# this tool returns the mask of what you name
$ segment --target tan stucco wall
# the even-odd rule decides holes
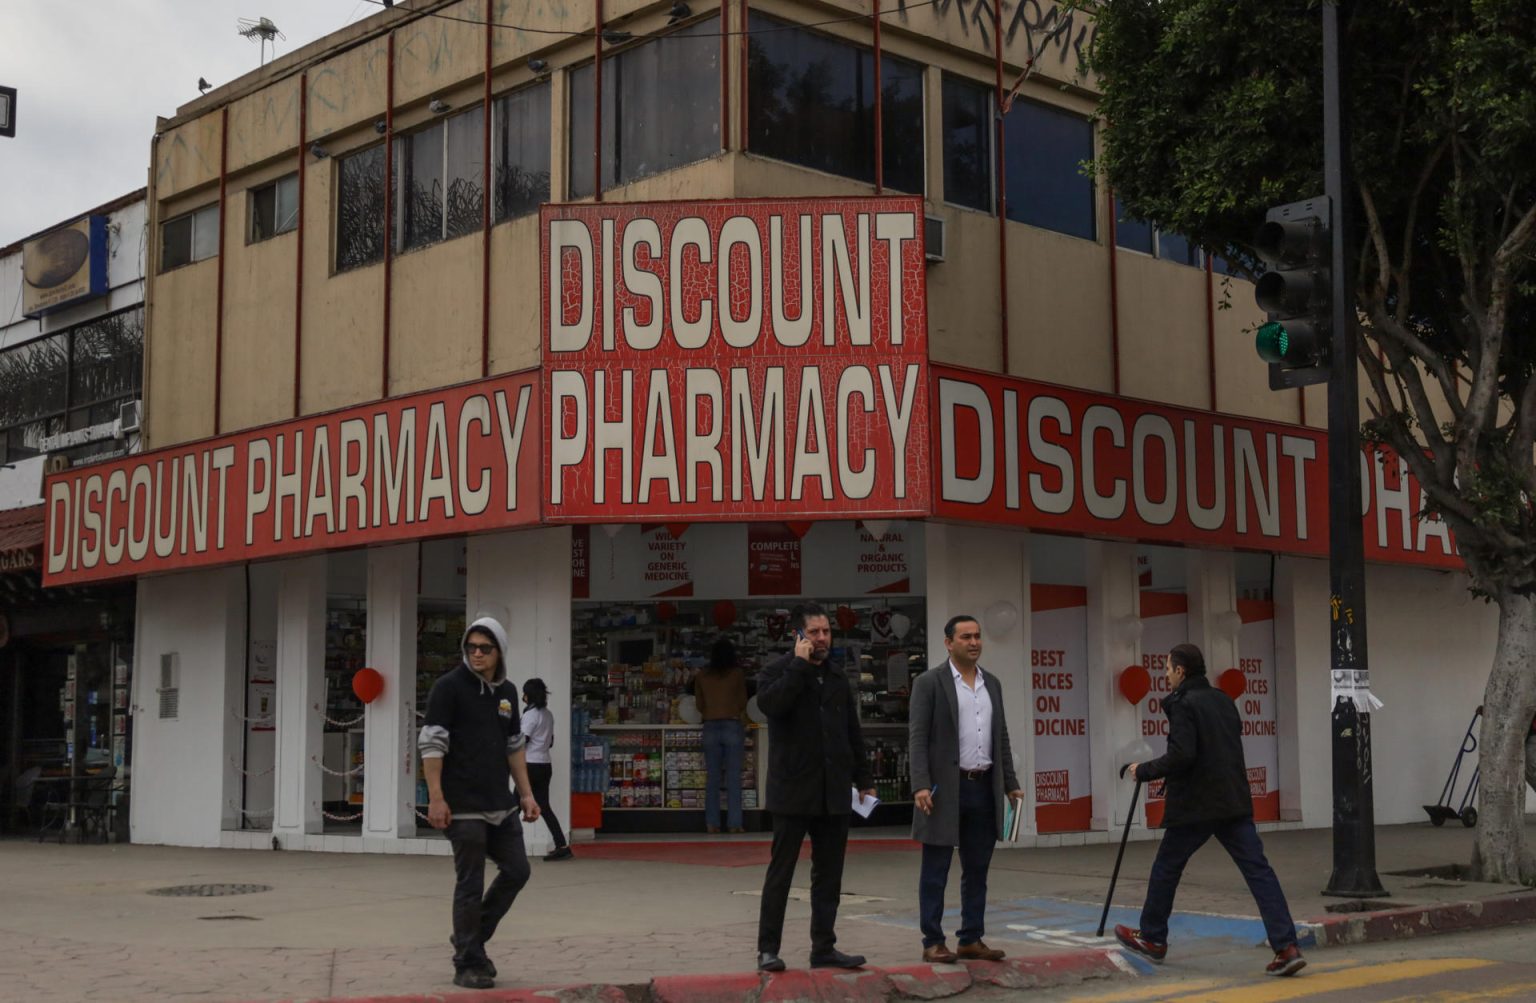
[[[477,233],[401,255],[394,263],[390,347],[390,393],[401,394],[447,385],[479,377],[482,336],[482,235]]]
[[[227,212],[225,296],[225,316],[223,338],[223,378],[221,427],[236,429],[292,417],[293,378],[297,233],[290,232],[247,246],[249,195],[247,189],[229,194]]]
[[[299,112],[300,92],[298,78],[294,77],[282,81],[231,104],[229,118],[228,169],[233,173],[281,155],[287,155],[290,159],[299,139]]]
[[[217,287],[217,257],[157,275],[152,323],[155,337],[151,351],[146,352],[145,401],[154,403],[146,409],[146,447],[154,448],[208,436],[214,433],[213,405],[215,393],[214,372],[215,343],[214,304]]]

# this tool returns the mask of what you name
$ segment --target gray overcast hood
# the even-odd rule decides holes
[[[495,618],[483,616],[469,624],[461,641],[461,652],[471,633],[478,630],[490,634],[498,645],[500,656],[492,684],[499,684],[506,679],[509,643],[507,634],[503,626]]]

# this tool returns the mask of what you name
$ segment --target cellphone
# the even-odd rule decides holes
[[[795,636],[797,640],[803,640],[805,636],[803,629],[797,628],[795,630]]]

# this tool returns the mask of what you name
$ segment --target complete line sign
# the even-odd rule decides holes
[[[0,86],[0,136],[15,137],[15,117],[17,90],[11,87]]]

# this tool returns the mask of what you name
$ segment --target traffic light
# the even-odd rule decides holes
[[[1260,357],[1269,364],[1270,387],[1275,390],[1326,382],[1331,374],[1332,309],[1331,256],[1331,202],[1323,196],[1271,208],[1253,244],[1270,269],[1257,278],[1255,300],[1269,317],[1257,330],[1254,344]]]

